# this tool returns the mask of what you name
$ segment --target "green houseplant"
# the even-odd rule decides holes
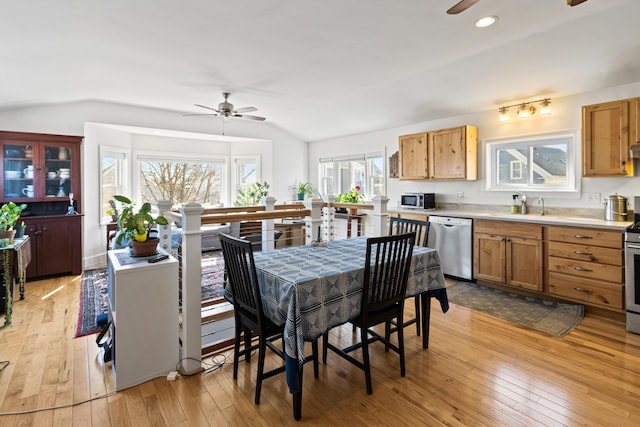
[[[296,192],[298,200],[303,200],[307,196],[312,197],[316,192],[313,186],[308,182],[297,181],[292,185],[291,184],[290,189]]]
[[[16,223],[19,219],[22,212],[27,206],[26,204],[17,205],[13,202],[8,202],[3,205],[0,209],[0,239],[7,239],[12,240],[15,233],[14,227]]]
[[[117,226],[120,231],[116,239],[117,245],[122,245],[124,239],[127,239],[135,254],[140,256],[154,254],[156,250],[159,239],[149,237],[150,231],[155,224],[162,225],[168,225],[168,220],[164,217],[158,214],[155,218],[150,215],[151,208],[151,204],[147,202],[143,203],[139,210],[136,211],[134,202],[126,196],[118,195],[114,195],[114,199],[122,203],[122,208],[117,219]]]
[[[350,189],[348,192],[338,195],[335,202],[346,203],[359,203],[364,201],[364,195],[360,192],[361,188],[358,184],[355,187]],[[351,214],[357,214],[357,208],[350,208]]]
[[[262,198],[268,196],[269,184],[266,182],[258,182],[245,186],[239,188],[236,200],[234,203],[234,206],[254,206],[259,204]]]

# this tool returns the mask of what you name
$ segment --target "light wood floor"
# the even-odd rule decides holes
[[[238,381],[233,381],[231,365],[193,377],[181,377],[173,382],[160,378],[100,399],[113,389],[110,363],[105,368],[98,362],[95,336],[74,339],[79,295],[79,277],[66,277],[28,283],[26,300],[15,302],[14,325],[0,330],[0,360],[9,360],[10,364],[0,375],[0,412],[5,413],[60,406],[66,407],[20,415],[0,415],[0,425],[113,426],[141,425],[156,426],[212,426],[341,425],[357,426],[372,425],[504,425],[511,426],[553,425],[640,426],[640,336],[627,333],[622,324],[587,315],[578,328],[563,338],[546,336],[455,305],[444,315],[437,304],[433,304],[430,349],[423,350],[413,328],[406,329],[407,375],[400,378],[397,354],[383,352],[380,345],[373,346],[373,395],[366,395],[363,373],[334,354],[329,353],[327,366],[321,365],[319,380],[314,380],[310,365],[305,371],[302,421],[297,422],[292,419],[291,398],[282,375],[264,381],[261,405],[253,404],[256,357],[249,365],[241,363]],[[351,340],[351,328],[347,325],[333,336],[334,340]],[[70,407],[66,405],[91,399],[95,400]],[[276,359],[270,358],[267,366],[274,366]]]

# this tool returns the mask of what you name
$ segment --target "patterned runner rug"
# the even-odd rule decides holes
[[[532,297],[527,297],[468,282],[459,282],[447,288],[447,294],[450,303],[460,305],[536,330],[556,336],[564,336],[576,327],[582,320],[584,313],[584,306],[577,304],[570,304],[554,302]]]
[[[102,329],[96,325],[96,319],[99,314],[108,312],[107,283],[107,269],[102,268],[84,271],[81,283],[79,310],[75,338],[96,333]],[[201,297],[203,301],[221,298],[224,292],[223,284],[224,264],[221,250],[202,253],[202,290]]]

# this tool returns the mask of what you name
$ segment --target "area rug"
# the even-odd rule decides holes
[[[102,329],[96,325],[97,315],[108,312],[107,283],[108,277],[106,268],[97,269],[84,271],[81,282],[79,309],[75,338],[97,333]],[[224,289],[224,263],[221,251],[213,251],[202,253],[202,280],[201,297],[203,301],[219,299],[223,297]]]
[[[459,282],[447,288],[447,294],[450,303],[460,305],[539,331],[556,336],[564,336],[576,327],[582,320],[584,313],[584,306],[577,304],[570,304],[548,301],[538,298],[524,296],[491,288],[468,282]]]

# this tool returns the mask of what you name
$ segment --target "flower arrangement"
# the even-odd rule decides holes
[[[361,188],[358,184],[355,187],[350,189],[348,192],[338,195],[336,201],[346,203],[359,203],[364,201],[364,195],[360,192]]]

